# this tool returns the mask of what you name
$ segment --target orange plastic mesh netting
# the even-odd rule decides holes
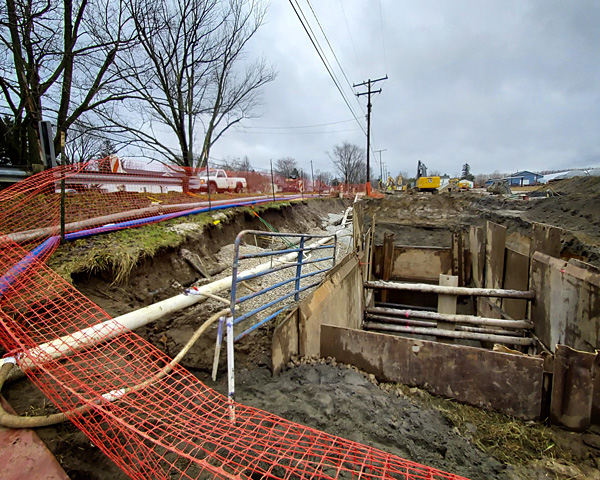
[[[28,376],[62,412],[86,405],[89,409],[70,420],[132,478],[273,478],[458,479],[463,478],[414,463],[372,448],[296,424],[259,410],[237,404],[235,425],[230,422],[228,399],[210,389],[180,366],[144,388],[122,395],[118,392],[156,376],[171,359],[133,332],[124,332],[115,324],[117,335],[102,343],[80,350],[71,349],[71,355],[59,360],[30,355],[30,349],[44,342],[52,341],[110,319],[108,315],[45,265],[45,261],[58,244],[61,206],[59,188],[61,177],[76,176],[75,166],[44,172],[0,193],[0,343],[14,355],[19,355],[19,362],[34,362],[38,367],[27,371]],[[126,212],[152,207],[152,199],[140,200],[149,192],[93,191],[79,187],[66,204],[67,223],[83,222],[92,218],[125,213],[120,220],[155,217],[152,211],[132,214]],[[160,205],[180,205],[188,195],[183,191],[162,193]],[[72,232],[90,227],[85,225],[71,228]]]

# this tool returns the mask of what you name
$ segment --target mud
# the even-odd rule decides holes
[[[374,379],[332,361],[294,366],[272,378],[270,371],[270,341],[272,326],[248,335],[236,348],[236,366],[237,400],[327,432],[371,445],[402,457],[476,479],[598,478],[599,450],[584,445],[581,436],[567,435],[559,429],[553,430],[565,453],[525,465],[506,465],[478,448],[469,433],[459,431],[443,412],[426,402],[417,389],[412,397],[398,389],[384,390]],[[563,250],[576,252],[580,258],[598,264],[599,215],[589,219],[589,211],[598,208],[598,183],[585,184],[588,200],[579,198],[583,187],[574,179],[556,191],[562,195],[529,201],[463,193],[432,195],[405,195],[365,201],[368,223],[374,212],[379,239],[386,230],[396,233],[396,244],[413,245],[450,246],[451,232],[469,229],[470,225],[482,225],[488,219],[506,224],[510,230],[526,236],[531,230],[530,220],[538,220],[564,228]],[[78,275],[73,279],[76,287],[112,315],[119,315],[181,292],[182,287],[200,280],[201,275],[182,259],[180,248],[143,260],[133,271],[127,284],[115,285],[110,271]],[[38,433],[73,479],[121,479],[128,478],[71,424],[39,429]],[[201,322],[221,307],[209,301],[159,321],[136,332],[173,357]],[[280,231],[312,232],[322,227],[321,219],[329,213],[342,213],[346,205],[340,199],[307,203],[266,213],[262,216]],[[266,229],[255,217],[244,214],[218,229],[213,228],[187,241],[182,247],[199,255],[211,269],[220,265],[217,253],[222,246],[232,243],[240,229]],[[221,361],[216,385],[209,377],[216,333],[216,326],[190,351],[182,364],[200,379],[221,392],[225,392],[224,357]],[[18,412],[34,409],[38,412],[53,410],[34,387],[25,380],[8,386],[4,395]]]

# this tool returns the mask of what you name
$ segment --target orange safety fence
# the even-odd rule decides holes
[[[22,364],[33,361],[37,368],[27,370],[27,375],[62,412],[83,406],[89,407],[86,412],[71,416],[71,421],[132,478],[313,479],[359,478],[364,479],[458,479],[463,478],[411,462],[388,453],[293,423],[257,409],[236,405],[236,423],[232,424],[229,417],[228,399],[209,388],[181,366],[177,366],[167,376],[157,377],[171,359],[139,336],[114,325],[117,335],[101,343],[82,349],[70,348],[69,356],[59,359],[31,354],[30,349],[45,342],[61,340],[64,336],[111,319],[107,313],[80,293],[44,264],[59,242],[51,240],[59,234],[60,214],[60,195],[55,188],[62,174],[67,178],[78,173],[72,166],[41,173],[0,193],[0,343]],[[145,193],[125,191],[103,193],[82,191],[69,197],[67,223],[126,212],[125,218],[144,216],[152,218],[150,212],[126,213],[148,207],[141,199]],[[34,239],[24,239],[20,245],[7,235],[31,230],[44,231]],[[178,205],[186,195],[183,190],[175,201],[170,192],[160,197],[168,204]],[[141,384],[149,379],[156,379],[150,384],[123,394],[123,389]]]

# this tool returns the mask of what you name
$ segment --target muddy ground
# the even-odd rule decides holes
[[[594,443],[596,431],[589,437],[569,433],[555,427],[544,429],[543,443],[531,448],[539,450],[532,457],[515,455],[501,437],[482,445],[476,421],[458,420],[423,392],[394,385],[378,385],[375,379],[334,361],[300,360],[274,378],[270,372],[270,341],[271,327],[267,327],[248,336],[236,348],[237,401],[275,413],[291,420],[380,448],[408,459],[476,479],[565,479],[599,478],[600,451],[585,443]],[[600,265],[600,225],[597,218],[600,201],[600,179],[575,179],[552,186],[556,195],[528,201],[464,193],[433,195],[405,195],[367,201],[367,219],[375,212],[378,238],[386,231],[395,232],[397,244],[449,246],[452,231],[465,229],[474,224],[482,224],[488,219],[502,223],[523,236],[530,232],[532,219],[564,228],[563,253]],[[126,283],[115,285],[110,270],[91,275],[83,271],[73,277],[75,286],[112,315],[119,315],[181,292],[182,288],[200,279],[200,275],[182,258],[180,247],[139,262]],[[67,424],[52,428],[39,429],[38,433],[73,479],[125,479],[125,475],[115,466],[73,426]],[[221,307],[213,302],[206,302],[136,331],[171,356],[175,355],[201,321]],[[262,215],[280,231],[317,232],[322,228],[322,218],[329,213],[341,214],[347,204],[339,200],[309,202]],[[245,228],[266,229],[256,218],[244,213],[220,228],[213,228],[187,241],[182,247],[200,255],[211,269],[217,267],[219,249],[232,242],[238,232]],[[215,338],[214,329],[197,344],[182,364],[210,386],[225,393],[224,358],[220,359],[220,374],[216,384],[209,378]],[[26,380],[8,386],[4,395],[18,412],[39,409],[45,401]],[[518,436],[525,436],[542,426],[520,423]]]

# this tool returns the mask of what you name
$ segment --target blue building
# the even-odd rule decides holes
[[[510,186],[524,186],[538,184],[543,182],[543,175],[534,173],[529,171],[521,171],[513,174],[507,177],[506,178]]]

